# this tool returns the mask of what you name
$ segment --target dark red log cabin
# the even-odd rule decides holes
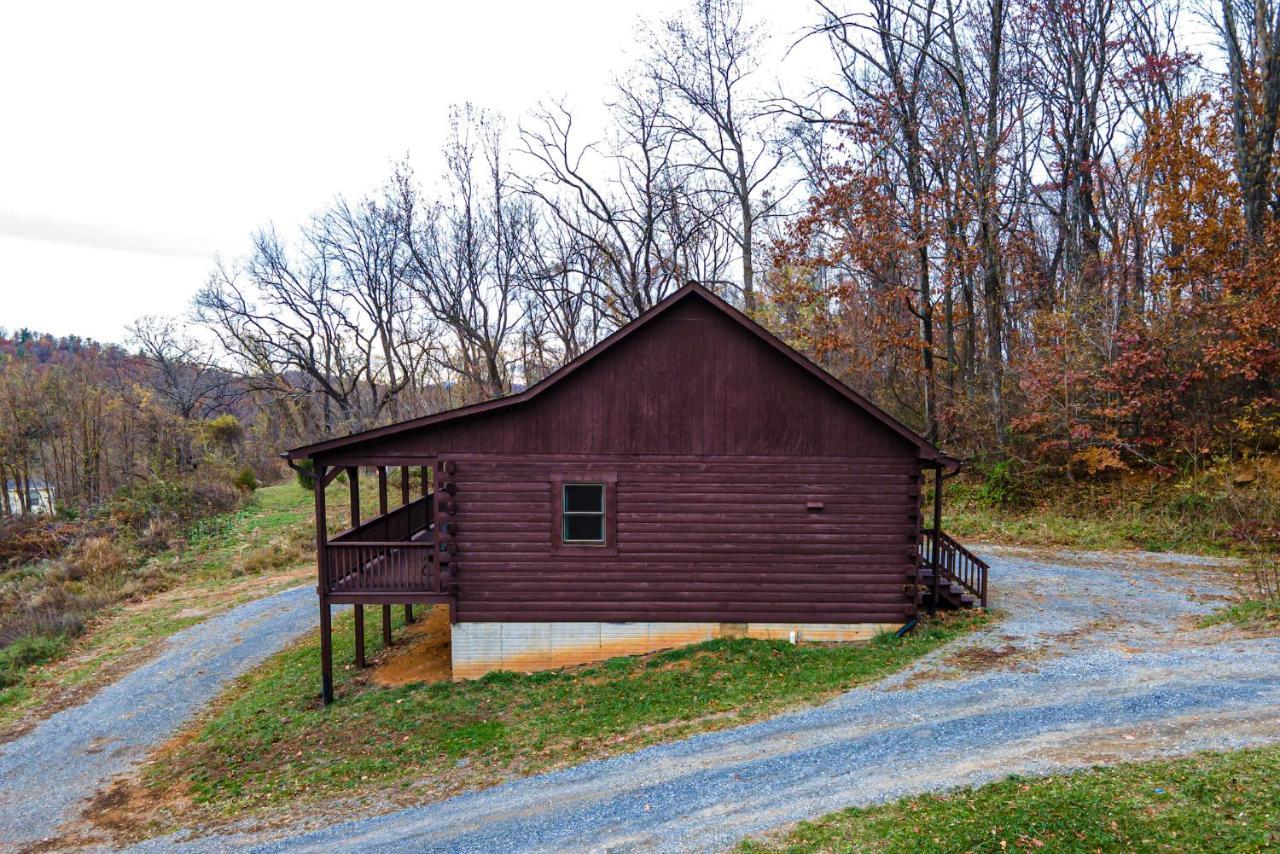
[[[944,534],[938,536],[942,472],[959,464],[708,291],[691,283],[555,373],[518,394],[295,449],[285,455],[293,464],[306,459],[325,485],[340,471],[374,466],[379,475],[381,516],[359,523],[357,480],[351,476],[354,528],[328,538],[322,488],[316,491],[324,698],[331,700],[331,605],[356,604],[357,658],[363,663],[363,605],[447,604],[452,615],[454,678],[477,675],[492,668],[533,669],[670,646],[726,633],[825,640],[854,639],[909,623],[921,607],[986,605],[986,566]],[[922,523],[921,489],[926,468],[937,476],[932,528]],[[387,510],[387,470],[400,468],[401,506]],[[432,485],[416,498],[410,495],[410,470],[418,466]]]

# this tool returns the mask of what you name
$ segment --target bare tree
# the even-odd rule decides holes
[[[318,216],[302,232],[297,251],[292,253],[270,227],[255,235],[252,254],[239,265],[220,264],[195,300],[196,317],[211,328],[253,388],[296,398],[320,396],[323,430],[330,432],[342,425],[352,429],[377,422],[409,386],[433,339],[409,308],[404,273],[408,252],[387,208],[369,200],[353,206],[339,198],[331,210]]]
[[[679,266],[681,255],[691,251],[676,241],[698,239],[699,234],[672,234],[667,227],[680,219],[680,205],[686,191],[672,156],[674,137],[661,125],[662,93],[657,88],[646,92],[622,89],[612,111],[616,120],[614,137],[607,146],[595,142],[579,143],[574,134],[572,113],[562,102],[541,107],[522,130],[523,151],[539,172],[520,181],[522,192],[539,201],[566,237],[571,236],[582,274],[594,280],[597,286],[583,291],[586,297],[603,299],[602,309],[622,323],[642,313],[683,282],[687,275]]]
[[[353,205],[341,198],[314,223],[314,240],[337,272],[336,287],[341,296],[357,307],[361,320],[354,326],[365,361],[364,372],[374,396],[375,412],[386,406],[391,417],[399,417],[398,400],[415,379],[427,349],[418,344],[432,336],[416,308],[406,279],[412,256],[392,211],[390,198],[384,206],[370,198]]]
[[[527,380],[534,381],[560,365],[577,357],[602,336],[610,321],[599,287],[598,262],[592,245],[580,239],[578,234],[555,221],[540,224],[530,235],[530,251],[523,255],[522,284],[525,321],[522,336],[524,371]]]
[[[1280,200],[1273,196],[1272,175],[1278,120],[1280,116],[1280,5],[1274,5],[1268,0],[1221,0],[1221,17],[1214,18],[1227,58],[1227,80],[1231,96],[1231,111],[1237,178],[1241,189],[1246,226],[1255,241],[1261,237],[1272,209],[1280,205]]]
[[[521,320],[520,275],[532,225],[528,202],[512,189],[504,161],[501,119],[467,105],[452,112],[450,136],[445,147],[444,196],[435,202],[425,201],[406,170],[397,177],[399,192],[397,222],[410,253],[411,286],[430,314],[454,336],[450,347],[441,352],[447,367],[469,381],[483,398],[510,391],[512,355],[508,348]]]
[[[234,376],[218,365],[211,347],[184,331],[183,325],[177,319],[146,315],[129,326],[130,342],[147,367],[147,375],[139,379],[165,402],[183,420],[209,418],[214,412],[225,411],[239,396],[239,390]]]
[[[741,257],[741,286],[744,305],[749,312],[755,309],[756,228],[763,219],[775,215],[788,192],[772,185],[785,158],[770,136],[771,120],[755,88],[763,33],[759,25],[747,21],[741,0],[696,0],[691,15],[670,18],[648,34],[647,71],[657,90],[671,94],[663,101],[662,118],[685,146],[692,166],[717,178],[713,185],[724,199],[708,213],[733,240]]]
[[[1007,13],[1005,0],[983,0],[967,7],[977,34],[974,40],[962,37],[960,27],[965,16],[954,0],[948,0],[944,21],[948,50],[939,52],[940,64],[953,85],[959,110],[964,143],[964,168],[958,185],[970,187],[977,223],[977,237],[981,255],[983,307],[986,324],[988,369],[997,443],[1003,443],[1005,412],[1003,391],[1005,270],[1001,241],[1003,229],[1000,213],[999,165],[1005,125],[1009,118],[1006,93],[1005,36]],[[965,297],[972,316],[972,293],[967,291]],[[966,348],[971,358],[977,354],[973,343]],[[975,52],[971,46],[975,43],[986,48]]]

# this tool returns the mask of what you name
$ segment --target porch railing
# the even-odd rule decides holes
[[[941,580],[958,584],[978,601],[983,608],[987,607],[987,589],[988,565],[945,532],[941,532],[938,542],[939,550],[938,565],[934,566],[935,577]],[[926,564],[932,564],[935,530],[923,529],[920,544],[920,556]]]
[[[432,523],[433,519],[431,496],[423,496],[333,537],[323,546],[324,573],[330,593],[405,593],[440,592],[441,586],[438,563],[432,559],[436,546]]]
[[[433,538],[422,541],[333,542],[328,545],[327,564],[331,592],[438,592],[440,588],[436,565],[431,558],[435,544]]]

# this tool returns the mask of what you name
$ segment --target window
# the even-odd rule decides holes
[[[556,473],[551,476],[552,518],[551,543],[552,554],[597,558],[601,556],[617,554],[615,538],[615,520],[617,476],[615,472],[588,471]]]
[[[601,483],[564,483],[562,489],[562,542],[566,544],[573,543],[588,543],[603,544],[605,540],[605,485]]]

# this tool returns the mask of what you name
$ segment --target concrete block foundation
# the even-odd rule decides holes
[[[869,640],[879,633],[900,629],[900,624],[697,623],[658,622],[646,623],[568,622],[468,622],[453,624],[451,641],[452,673],[453,679],[472,679],[494,670],[529,672],[590,663],[618,656],[644,654],[723,637],[749,637],[763,639],[789,639],[794,631],[798,642],[852,642]]]

